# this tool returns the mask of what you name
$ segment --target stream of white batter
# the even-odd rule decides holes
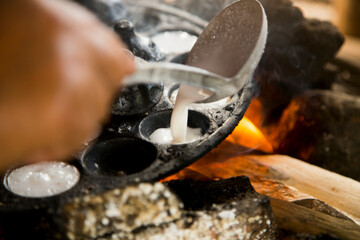
[[[170,128],[160,128],[154,131],[150,136],[150,141],[155,142],[161,144],[167,144],[172,143],[179,144],[194,141],[198,139],[202,136],[201,128],[191,128],[187,126],[188,122],[188,105],[195,102],[203,100],[211,96],[213,94],[209,91],[204,91],[203,89],[187,85],[182,84],[179,89],[177,95],[175,105],[172,114],[170,124]]]

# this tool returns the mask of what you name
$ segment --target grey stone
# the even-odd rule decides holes
[[[327,169],[360,181],[360,140],[359,136],[360,132],[360,97],[349,95],[345,93],[325,90],[310,90],[292,100],[288,107],[284,112],[279,122],[275,141],[277,144],[275,151],[279,153],[285,154],[302,159]]]
[[[252,187],[247,177],[239,177],[226,180],[202,182],[187,180],[169,182],[167,188],[164,184],[158,183],[153,184],[143,183],[136,186],[130,186],[123,189],[116,189],[101,195],[83,197],[64,207],[60,213],[61,219],[58,223],[62,226],[68,239],[135,239],[237,239],[275,239],[275,225],[269,199],[256,193]]]
[[[270,123],[277,120],[283,110],[289,103],[294,95],[300,94],[304,91],[311,88],[329,88],[331,84],[327,81],[332,79],[324,78],[319,78],[325,63],[332,59],[344,41],[344,38],[337,28],[330,23],[311,19],[305,19],[299,9],[293,6],[291,1],[287,0],[260,0],[264,7],[268,18],[268,38],[265,51],[254,78],[259,87],[259,98],[264,106],[265,112],[265,123]]]
[[[332,91],[337,91],[349,94],[351,95],[360,96],[360,69],[359,67],[350,65],[348,62],[344,61],[339,61],[336,63],[332,64],[336,71],[336,74],[332,74],[335,75],[335,80],[331,87]]]
[[[114,232],[119,231],[126,233],[131,232],[137,228],[144,227],[151,225],[156,226],[179,219],[181,215],[180,209],[182,204],[162,183],[150,184],[143,183],[136,186],[130,186],[123,189],[115,189],[104,194],[93,196],[87,196],[75,199],[75,201],[65,206],[61,211],[60,215],[62,219],[59,221],[66,232],[66,236],[70,239],[91,239]]]

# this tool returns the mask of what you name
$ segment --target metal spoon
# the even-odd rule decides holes
[[[212,92],[213,96],[210,98],[199,100],[203,102],[215,101],[234,94],[240,90],[251,78],[264,50],[267,34],[267,21],[264,9],[260,3],[256,0],[240,0],[230,5],[220,12],[208,25],[199,37],[189,54],[187,63],[189,66],[170,63],[151,63],[141,64],[137,72],[122,81],[125,85],[153,83],[180,83],[207,90]]]

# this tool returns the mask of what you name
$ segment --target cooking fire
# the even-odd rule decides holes
[[[38,239],[129,239],[232,239],[291,240],[360,239],[360,154],[359,150],[360,66],[360,40],[348,40],[333,23],[306,17],[308,12],[300,10],[298,6],[331,6],[330,1],[276,0],[210,0],[206,1],[186,0],[74,0],[94,14],[125,43],[137,67],[136,72],[124,79],[122,88],[110,107],[111,117],[96,136],[90,139],[69,162],[42,162],[13,166],[1,175],[3,182],[0,187],[0,240],[33,238]]]

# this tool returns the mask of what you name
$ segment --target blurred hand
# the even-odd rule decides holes
[[[124,76],[134,71],[134,64],[117,37],[97,20],[94,16],[75,4],[65,1],[34,0],[30,1],[13,0],[0,2],[0,170],[18,161],[57,160],[66,158],[80,148],[85,141],[94,136],[110,111],[110,106]]]

